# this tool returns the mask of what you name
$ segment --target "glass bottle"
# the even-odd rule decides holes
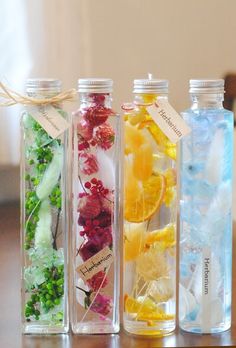
[[[67,144],[67,132],[55,139],[51,138],[48,134],[32,116],[34,109],[25,107],[21,121],[21,225],[22,275],[22,332],[28,334],[39,334],[62,333],[68,332],[67,277],[67,206],[66,202],[67,196],[66,154]],[[26,85],[27,96],[38,98],[46,98],[54,96],[61,91],[61,81],[52,79],[28,79]],[[61,105],[53,105],[62,116],[68,118]],[[38,107],[34,106],[36,113]]]
[[[125,113],[125,131],[124,196],[124,250],[123,273],[124,313],[124,327],[126,331],[139,335],[153,335],[162,336],[169,333],[175,329],[175,304],[176,254],[175,250],[176,242],[176,147],[159,128],[148,112],[147,107],[159,100],[168,98],[168,81],[162,80],[149,79],[147,80],[134,80],[134,105],[124,105]]]
[[[73,113],[73,149],[72,178],[73,222],[71,243],[72,281],[71,311],[72,331],[77,334],[116,333],[119,329],[119,248],[120,228],[119,224],[120,210],[120,152],[121,140],[119,116],[112,109],[112,99],[111,95],[113,82],[109,79],[78,79],[78,90],[80,94],[80,108]]]
[[[180,162],[180,265],[179,290],[179,325],[183,330],[195,333],[217,333],[229,329],[231,324],[231,293],[232,271],[232,177],[233,151],[233,113],[223,108],[224,80],[190,80],[190,93],[192,101],[192,107],[182,113],[183,118],[193,131],[182,140]]]

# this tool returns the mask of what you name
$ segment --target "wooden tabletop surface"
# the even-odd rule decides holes
[[[121,330],[120,334],[114,335],[78,336],[70,334],[66,335],[48,336],[43,337],[37,336],[21,335],[20,328],[20,247],[19,218],[19,206],[16,204],[0,205],[0,348],[72,348],[121,348],[143,348],[166,347],[196,347],[219,346],[236,346],[236,325],[235,321],[236,307],[236,302],[234,298],[236,282],[235,277],[236,268],[233,266],[233,322],[231,330],[217,335],[196,335],[184,333],[178,330],[174,333],[164,338],[149,338],[135,337],[128,335]],[[234,247],[236,247],[236,238],[234,235]],[[234,229],[235,235],[236,224]]]

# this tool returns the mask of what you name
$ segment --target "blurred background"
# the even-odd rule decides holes
[[[230,0],[118,0],[10,0],[1,0],[0,7],[1,28],[0,41],[0,79],[13,89],[23,92],[25,80],[29,77],[55,77],[62,80],[64,89],[76,87],[78,77],[109,77],[114,79],[114,106],[118,111],[122,102],[132,100],[132,79],[147,77],[147,73],[152,73],[154,77],[170,79],[170,101],[179,112],[189,106],[188,89],[188,79],[201,77],[220,78],[224,77],[229,73],[236,73],[236,46],[234,37],[236,32],[236,0]],[[19,123],[21,106],[0,109],[0,202],[19,200],[19,176],[20,142]]]

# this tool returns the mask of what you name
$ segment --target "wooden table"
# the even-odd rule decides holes
[[[173,334],[163,338],[143,338],[135,337],[125,334],[123,331],[118,335],[75,336],[71,334],[66,335],[50,336],[43,337],[35,336],[22,336],[20,330],[20,251],[19,242],[20,238],[19,227],[19,206],[10,204],[8,205],[0,206],[0,348],[17,348],[21,347],[28,348],[67,348],[71,347],[76,348],[139,348],[170,347],[196,347],[219,346],[236,346],[236,325],[235,321],[236,307],[236,299],[233,300],[233,322],[232,329],[222,334],[216,335],[195,335],[184,333],[178,330]],[[234,290],[236,285],[235,275],[236,269],[234,266],[233,271],[233,293],[236,295]],[[234,238],[234,248],[236,245],[236,238]]]

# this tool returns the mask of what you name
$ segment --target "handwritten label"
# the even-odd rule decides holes
[[[51,137],[55,139],[56,138],[60,135],[67,129],[69,128],[69,124],[52,105],[40,105],[42,106],[37,106],[27,107],[28,112],[42,127]]]
[[[89,279],[96,274],[101,271],[110,266],[114,259],[113,254],[109,247],[107,246],[99,252],[90,258],[84,263],[78,267],[77,268],[76,270],[79,274],[81,278],[85,281]]]
[[[206,247],[204,247],[202,253],[202,307],[201,322],[202,332],[205,333],[210,333],[211,327],[211,303],[212,299],[211,292],[211,252],[210,248]]]
[[[169,139],[171,142],[176,143],[184,136],[191,132],[191,130],[182,118],[169,103],[167,100],[158,100],[155,104],[147,108],[149,113],[155,122]]]

